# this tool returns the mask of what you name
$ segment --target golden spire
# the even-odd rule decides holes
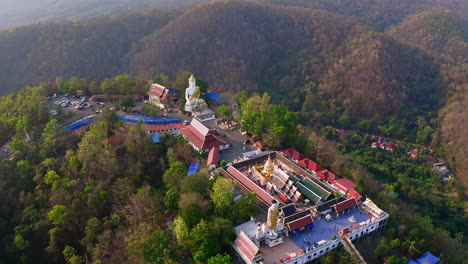
[[[196,79],[193,74],[192,74],[190,78],[189,79],[189,83],[196,82]]]

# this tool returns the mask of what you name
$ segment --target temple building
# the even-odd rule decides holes
[[[165,104],[165,100],[169,94],[169,90],[163,86],[155,83],[151,85],[148,92],[149,98],[149,103],[153,104],[153,105],[163,109],[167,106]]]
[[[211,148],[218,147],[221,151],[230,147],[230,143],[227,139],[220,135],[218,131],[210,127],[204,125],[199,121],[197,119],[193,119],[190,124],[186,127],[180,129],[180,133],[188,140],[195,150],[200,151],[209,152]]]
[[[366,263],[362,256],[352,243],[353,240],[360,239],[373,232],[379,231],[385,227],[388,221],[389,215],[368,198],[364,199],[355,189],[356,185],[350,180],[340,178],[333,174],[323,177],[314,170],[327,171],[322,167],[296,151],[292,149],[282,152],[270,152],[237,162],[226,167],[219,168],[214,172],[224,177],[233,179],[237,183],[236,191],[242,194],[255,192],[257,196],[256,202],[264,211],[268,211],[267,221],[263,222],[253,219],[235,227],[237,239],[231,244],[239,261],[249,264],[272,263],[306,263],[318,258],[335,249],[342,246],[361,263]],[[260,211],[259,220],[263,218]],[[331,182],[330,175],[334,176]]]

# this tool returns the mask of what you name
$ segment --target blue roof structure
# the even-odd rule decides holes
[[[156,118],[147,118],[135,116],[123,115],[117,115],[118,118],[123,121],[128,122],[136,123],[140,121],[140,119],[143,123],[153,125],[159,125],[175,123],[180,123],[180,120],[176,119]]]
[[[208,92],[204,94],[205,98],[208,99],[212,101],[219,102],[219,100],[220,94],[215,92]]]
[[[178,94],[180,91],[174,88],[167,88],[171,93]]]
[[[408,258],[408,263],[406,264],[421,264],[415,260],[411,258]]]
[[[160,134],[156,134],[158,133],[154,134],[149,134],[148,137],[150,137],[154,144],[155,143],[160,143]]]
[[[65,127],[65,130],[70,131],[72,131],[80,128],[90,124],[93,122],[94,117],[92,116],[89,117],[78,121],[69,126]]]
[[[199,163],[197,162],[195,163],[193,163],[189,166],[187,176],[189,176],[198,172],[199,170]]]
[[[416,260],[420,263],[423,263],[425,261],[431,264],[439,264],[440,258],[439,258],[431,253],[432,252],[427,251],[419,258]]]

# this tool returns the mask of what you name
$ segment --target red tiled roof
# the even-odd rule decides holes
[[[150,88],[149,89],[148,94],[153,95],[161,99],[162,100],[164,100],[167,96],[169,92],[170,91],[163,86],[158,84],[152,84]]]
[[[336,175],[325,169],[324,170],[317,173],[319,177],[323,180],[325,180],[331,184],[333,184],[336,180],[337,179]]]
[[[363,197],[356,191],[357,190],[352,189],[348,191],[347,196],[350,198],[355,198],[357,202],[358,201]]]
[[[107,146],[110,142],[114,147],[118,147],[124,143],[126,139],[126,137],[125,137],[120,134],[116,134],[116,135],[110,137],[102,141],[103,144]]]
[[[246,256],[248,260],[252,261],[257,254],[259,250],[259,249],[247,236],[243,231],[241,231],[234,243],[241,252]]]
[[[250,179],[235,168],[231,166],[230,165],[227,169],[227,173],[228,172],[236,179],[251,191],[255,192],[257,196],[269,205],[271,205],[274,199],[275,198],[270,195],[264,190],[253,182]]]
[[[334,207],[337,213],[339,213],[347,209],[357,205],[357,203],[355,199],[353,198],[349,198],[351,199],[346,200],[335,205]]]
[[[296,150],[292,148],[282,151],[284,155],[297,161],[303,160],[307,158],[306,156]]]
[[[216,146],[224,145],[228,145],[231,143],[219,134],[215,129],[209,129],[197,120],[193,119],[190,125],[185,128],[180,129],[180,131],[194,146],[200,150],[206,150]]]
[[[340,178],[342,179],[338,179],[332,184],[336,187],[346,193],[347,192],[350,190],[355,188],[356,186],[353,182],[345,178]]]
[[[170,123],[172,124],[158,125],[147,125],[147,130],[150,131],[162,131],[175,128],[177,129],[181,129],[186,127],[188,126],[180,123]]]
[[[431,155],[427,155],[429,161],[433,163],[437,163],[439,161]]]
[[[307,168],[317,173],[324,170],[325,169],[310,159],[308,158],[303,160],[302,160],[298,162],[299,165],[305,168]]]
[[[289,200],[287,196],[286,198],[286,196],[283,192],[279,192],[278,195],[281,200],[285,203],[287,203]]]
[[[416,157],[420,155],[419,154],[418,152],[412,152],[411,155],[412,157]]]
[[[379,145],[378,144],[377,142],[374,142],[370,145],[375,146]]]
[[[396,147],[395,144],[391,143],[389,143],[389,145],[388,143],[386,147],[392,149]]]
[[[219,152],[220,150],[218,146],[211,148],[208,155],[207,161],[207,165],[212,165],[210,164],[218,165],[218,163],[220,159],[220,154]]]
[[[290,230],[296,230],[312,223],[313,223],[313,220],[311,215],[307,215],[303,217],[288,223],[289,224],[287,224]]]
[[[255,145],[258,149],[263,150],[267,148],[268,147],[266,143],[262,140],[257,140],[259,141],[255,142]]]

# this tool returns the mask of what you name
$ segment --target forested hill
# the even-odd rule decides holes
[[[320,108],[317,104],[323,100],[324,104],[320,111],[334,107],[340,112],[348,110],[352,115],[369,118],[377,118],[396,112],[402,104],[409,106],[428,104],[437,105],[437,95],[442,89],[437,81],[439,73],[438,68],[429,57],[419,51],[394,41],[383,35],[360,25],[354,20],[324,11],[294,7],[276,6],[234,1],[220,2],[199,5],[182,15],[142,42],[142,47],[132,56],[131,71],[137,76],[148,78],[162,72],[171,76],[180,71],[193,71],[203,76],[209,81],[212,90],[237,92],[243,90],[262,92],[266,90],[276,98],[282,98],[282,103],[300,111],[305,96],[306,103],[314,105],[310,111]],[[340,104],[333,103],[329,98],[335,98]]]
[[[74,76],[92,78],[103,78],[115,75],[119,72],[124,58],[140,38],[156,30],[178,15],[178,11],[165,11],[154,10],[145,12],[131,13],[110,17],[103,17],[81,22],[67,22],[52,24],[40,24],[17,28],[0,33],[0,93],[4,93],[16,91],[30,83],[36,84],[41,81],[52,81],[58,76],[69,77]]]
[[[468,143],[466,140],[466,132],[468,128],[468,24],[467,17],[459,16],[452,11],[445,9],[434,9],[421,12],[407,17],[400,25],[394,26],[387,32],[388,35],[403,42],[418,48],[435,57],[442,69],[444,85],[448,91],[445,97],[447,98],[446,106],[440,111],[441,131],[435,134],[433,138],[433,145],[444,149],[452,164],[456,165],[458,175],[466,185],[468,182]]]
[[[205,0],[82,0],[78,1],[60,0],[19,0],[15,1],[5,0],[0,0],[1,9],[0,12],[0,29],[22,25],[43,22],[54,22],[65,20],[73,20],[106,15],[111,15],[130,10],[143,10],[153,8],[166,8],[192,4],[204,1]]]
[[[455,10],[460,14],[464,14],[468,13],[468,6],[465,0],[349,0],[345,1],[339,0],[265,0],[271,3],[286,5],[293,5],[326,10],[348,16],[356,17],[362,23],[375,28],[380,31],[390,26],[398,23],[406,16],[423,10],[435,7],[443,7]]]

